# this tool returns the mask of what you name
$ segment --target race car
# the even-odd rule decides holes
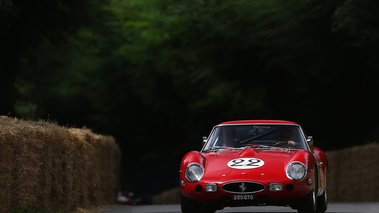
[[[201,151],[191,151],[183,157],[180,168],[181,209],[183,213],[214,212],[225,207],[248,206],[263,206],[267,205],[286,206],[296,209],[301,213],[325,212],[327,208],[327,172],[328,164],[326,155],[322,150],[313,146],[313,136],[307,136],[301,127],[296,123],[288,121],[270,120],[242,120],[225,122],[215,126],[208,137],[203,137],[203,146]]]

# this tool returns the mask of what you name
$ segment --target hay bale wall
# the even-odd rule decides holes
[[[180,204],[180,188],[174,188],[157,195],[156,195],[152,197],[152,204],[158,205],[161,204]]]
[[[117,195],[119,162],[121,153],[113,137],[98,135],[87,129],[68,129],[53,123],[43,122],[24,121],[0,115],[0,212],[9,212],[12,208],[33,210],[40,207],[47,210],[67,212],[74,211],[78,208],[89,208],[114,203]]]
[[[354,147],[336,151],[326,152],[329,161],[328,180],[328,197],[331,202],[379,202],[379,148],[379,144],[369,144],[367,145]]]

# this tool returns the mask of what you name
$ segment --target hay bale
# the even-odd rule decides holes
[[[13,153],[14,149],[12,147],[12,143],[7,139],[6,135],[10,134],[9,129],[5,128],[4,121],[0,118],[0,186],[1,190],[0,193],[0,210],[7,210],[12,203],[13,185],[13,178],[12,173],[14,165],[13,164],[13,158],[14,154]]]
[[[89,129],[68,129],[53,123],[41,121],[24,121],[0,115],[0,171],[0,189],[0,210],[6,212],[10,210],[12,206],[22,209],[30,209],[43,208],[49,210],[53,210],[57,208],[62,208],[66,211],[72,211],[80,207],[87,208],[107,204],[111,204],[116,200],[118,180],[118,167],[121,153],[113,137],[94,134]]]
[[[329,164],[328,177],[328,184],[329,200],[333,202],[379,202],[379,191],[378,193],[379,184],[377,181],[379,178],[379,164],[377,164],[379,157],[379,144],[374,143],[370,144],[336,151],[327,152]]]
[[[81,198],[84,203],[90,203],[93,205],[99,205],[108,204],[114,202],[115,198],[112,194],[117,194],[119,163],[121,154],[119,148],[114,142],[114,138],[109,136],[104,136],[96,134],[87,129],[69,129],[70,133],[76,136],[84,147],[86,152],[81,153],[83,163],[82,173],[84,181],[81,184],[80,188],[85,192]]]
[[[152,204],[156,205],[169,204],[180,204],[180,188],[175,188],[168,190],[160,194],[156,195],[152,197]]]

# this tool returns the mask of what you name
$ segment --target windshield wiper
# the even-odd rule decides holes
[[[218,146],[214,146],[210,148],[209,151],[216,151],[220,149],[223,149],[228,148],[230,147]]]
[[[248,144],[244,147],[258,148],[272,148],[273,146],[264,145],[260,144]]]
[[[291,147],[288,146],[287,148],[281,147],[277,147],[276,144],[271,146],[270,145],[254,144],[248,144],[242,148],[258,148],[258,149],[260,148],[275,149],[287,150],[287,151],[291,150]]]

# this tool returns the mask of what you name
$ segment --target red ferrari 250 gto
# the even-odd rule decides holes
[[[327,188],[326,184],[327,160],[325,153],[321,150],[313,146],[313,140],[311,136],[307,137],[302,128],[295,122],[270,120],[242,120],[222,123],[214,127],[209,137],[204,137],[204,145],[201,151],[192,151],[186,154],[181,162],[180,169],[181,205],[182,213],[214,212],[225,207],[266,205],[289,206],[303,213],[325,212],[327,208]]]

